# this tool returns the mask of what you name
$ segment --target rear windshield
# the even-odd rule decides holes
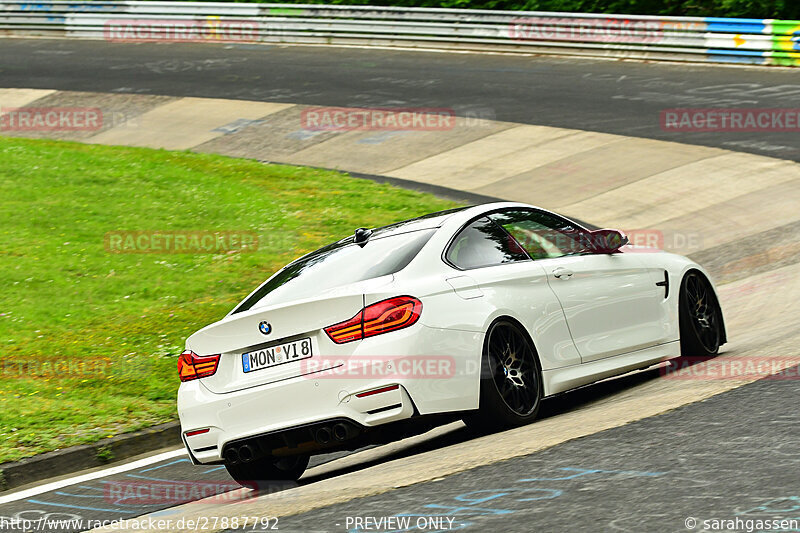
[[[323,291],[337,287],[398,272],[408,265],[433,235],[436,229],[430,229],[379,237],[373,236],[364,247],[354,244],[352,237],[324,247],[301,258],[282,269],[239,305],[232,313],[249,310],[257,305],[261,307],[311,297]]]

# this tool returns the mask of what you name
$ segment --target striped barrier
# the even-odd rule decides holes
[[[0,35],[48,36],[102,39],[114,42],[143,42],[166,41],[295,43],[361,45],[447,49],[504,51],[660,60],[697,61],[793,66],[800,65],[800,21],[761,19],[670,17],[479,10],[275,4],[122,1],[48,1],[0,0]]]

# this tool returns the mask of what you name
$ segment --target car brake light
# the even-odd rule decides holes
[[[210,376],[216,372],[221,355],[199,356],[190,350],[186,350],[180,356],[178,360],[178,371],[180,380],[183,382]]]
[[[387,386],[356,394],[356,398],[361,398],[370,396],[399,389],[399,385],[398,384]]]
[[[340,344],[400,329],[411,326],[418,320],[422,310],[422,301],[409,296],[400,296],[378,302],[366,307],[350,319],[328,327],[324,330],[335,343]]]

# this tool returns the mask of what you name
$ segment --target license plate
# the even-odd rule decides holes
[[[246,373],[287,363],[312,357],[312,348],[311,337],[301,339],[261,349],[256,350],[242,354],[243,371]]]

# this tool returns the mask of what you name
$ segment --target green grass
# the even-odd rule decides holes
[[[176,358],[187,335],[222,316],[257,285],[284,264],[302,254],[351,233],[356,227],[381,225],[455,205],[432,196],[322,170],[274,165],[210,155],[0,137],[0,284],[0,463],[71,445],[97,441],[116,434],[175,419]],[[160,230],[254,231],[260,239],[256,253],[194,254],[115,254],[105,251],[104,234],[122,230]],[[62,372],[36,371],[30,361],[81,362],[100,371]]]

